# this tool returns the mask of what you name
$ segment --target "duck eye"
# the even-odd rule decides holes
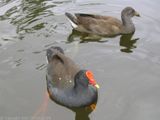
[[[134,14],[135,11],[131,9],[130,11],[129,9],[129,14]]]

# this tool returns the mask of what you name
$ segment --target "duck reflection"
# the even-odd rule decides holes
[[[71,34],[69,35],[67,39],[67,43],[72,43],[70,42],[76,41],[76,38],[80,38],[80,43],[91,42],[99,42],[101,43],[109,41],[107,40],[102,40],[102,38],[112,38],[117,36],[101,36],[85,33],[79,32],[73,29]],[[132,38],[134,34],[124,34],[126,35],[121,35],[119,44],[122,48],[119,50],[122,52],[130,53],[134,51],[132,50],[136,48],[136,43],[138,39],[139,41],[139,38]]]
[[[80,38],[81,42],[80,40],[80,43],[91,42],[105,42],[107,41],[102,41],[101,39],[102,37],[97,35],[85,33],[80,32],[73,29],[71,34],[69,35],[67,39],[67,43],[72,43],[70,42],[76,41],[76,38]]]
[[[123,52],[129,53],[133,52],[133,49],[136,48],[136,43],[138,39],[139,41],[139,38],[134,38],[132,39],[133,34],[125,34],[127,35],[122,35],[120,38],[120,39],[119,45],[124,48],[119,49],[122,51],[120,52]]]

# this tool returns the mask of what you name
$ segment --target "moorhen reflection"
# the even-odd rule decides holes
[[[90,120],[89,115],[94,109],[95,108],[87,107],[84,107],[80,108],[72,108],[71,110],[75,112],[75,120]],[[96,104],[97,103],[93,104],[96,105]],[[95,107],[96,107],[96,106],[95,105]]]

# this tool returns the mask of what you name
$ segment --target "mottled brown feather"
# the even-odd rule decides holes
[[[116,18],[115,18],[108,16],[93,15],[89,15],[87,14],[84,16],[80,14],[75,14],[77,18],[78,24],[78,28],[75,28],[79,31],[83,31],[81,32],[85,31],[90,33],[94,33],[102,35],[110,34],[109,35],[121,33],[120,32],[122,26],[122,22]]]
[[[121,20],[118,19],[114,17],[110,16],[95,15],[91,14],[77,13],[76,12],[75,17],[69,13],[66,13],[66,16],[73,22],[71,22],[72,24],[74,23],[76,24],[72,27],[76,30],[82,32],[90,33],[92,34],[113,36],[121,34],[127,34],[134,33],[135,31],[135,27],[131,19],[134,16],[139,16],[138,12],[137,12],[131,7],[127,7],[123,9],[121,13]]]

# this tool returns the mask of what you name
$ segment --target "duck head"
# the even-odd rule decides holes
[[[123,15],[121,16],[125,16],[130,17],[130,18],[135,16],[140,17],[140,14],[136,11],[134,11],[136,10],[131,7],[127,7],[123,9],[121,14]]]

